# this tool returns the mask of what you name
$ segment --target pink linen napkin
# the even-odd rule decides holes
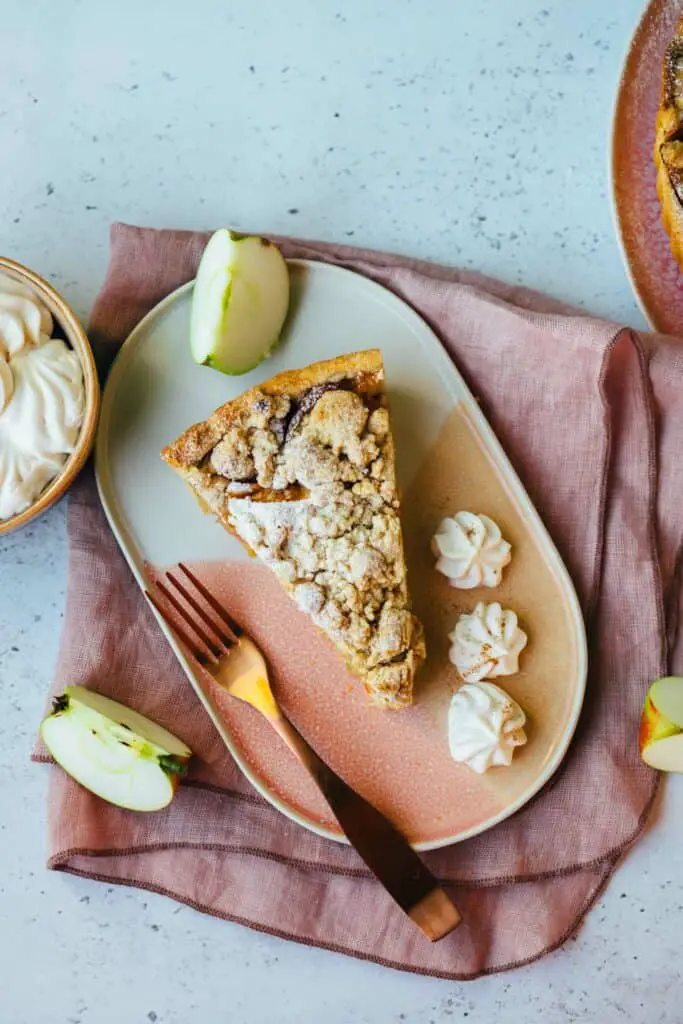
[[[367,275],[403,297],[432,326],[474,391],[549,529],[574,579],[589,629],[590,669],[587,698],[577,733],[560,772],[526,808],[487,834],[426,856],[431,867],[452,891],[466,923],[437,945],[428,944],[363,867],[353,850],[315,836],[284,818],[254,791],[235,765],[196,699],[135,583],[103,516],[89,468],[71,492],[68,519],[70,549],[67,611],[54,692],[67,682],[89,684],[136,707],[180,733],[198,755],[190,778],[167,811],[136,816],[105,804],[53,768],[49,804],[49,867],[164,893],[199,909],[274,934],[414,972],[461,980],[531,962],[562,943],[575,931],[622,856],[643,830],[658,778],[638,759],[637,724],[648,682],[669,670],[683,670],[679,605],[683,519],[683,387],[683,347],[668,337],[643,336],[591,318],[535,293],[441,266],[346,247],[279,239],[287,255],[329,261]],[[141,229],[118,224],[112,229],[112,255],[107,279],[93,311],[90,333],[105,367],[132,328],[165,294],[193,277],[206,235]]]

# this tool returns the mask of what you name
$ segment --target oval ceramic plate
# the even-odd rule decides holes
[[[319,263],[291,260],[292,306],[281,345],[266,363],[238,379],[192,364],[187,343],[192,284],[172,294],[145,318],[124,344],[106,385],[96,453],[97,480],[105,511],[139,583],[144,587],[160,568],[182,561],[191,562],[267,653],[274,676],[276,692],[285,709],[326,760],[399,825],[418,849],[438,848],[486,830],[516,811],[539,790],[559,766],[572,736],[583,701],[587,661],[583,623],[573,586],[556,550],[502,450],[463,381],[429,327],[405,304],[380,286],[354,273]],[[201,511],[183,484],[158,456],[162,446],[222,403],[277,372],[367,346],[383,349],[403,498],[402,517],[414,609],[426,625],[429,658],[418,679],[414,707],[400,712],[385,712],[369,707],[361,683],[348,674],[331,645],[297,609],[269,570],[247,558],[237,541]],[[448,659],[448,635],[459,613],[492,593],[455,591],[434,569],[429,542],[443,514],[468,507],[491,514],[513,545],[514,558],[494,598],[516,609],[531,639],[517,675],[504,682],[529,713],[529,741],[508,769],[496,769],[481,777],[452,761],[447,747],[446,715],[455,675]],[[240,702],[218,697],[201,672],[197,674],[167,630],[178,657],[230,751],[254,786],[283,813],[316,832],[341,841],[340,829],[305,772],[258,715]]]
[[[662,61],[665,51],[674,34],[682,9],[679,0],[654,0],[647,8],[635,32],[625,61],[615,104],[612,143],[612,194],[616,223],[625,261],[635,293],[644,314],[654,329],[674,335],[683,333],[683,274],[671,254],[668,237],[661,222],[660,207],[656,191],[656,176],[653,158],[656,116],[660,100]]]

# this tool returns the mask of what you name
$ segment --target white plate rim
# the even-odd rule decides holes
[[[486,446],[493,452],[507,474],[500,484],[509,489],[530,518],[533,529],[542,546],[543,553],[562,586],[577,638],[577,684],[575,696],[565,728],[551,756],[533,782],[513,801],[486,821],[464,830],[456,835],[413,843],[414,848],[421,852],[447,847],[488,831],[520,810],[545,786],[561,765],[573,737],[584,702],[588,668],[587,640],[584,619],[571,577],[552,539],[501,445],[462,377],[435,333],[418,313],[395,293],[362,274],[334,264],[305,259],[287,259],[288,264],[345,275],[359,279],[380,301],[432,339],[443,370],[443,380],[456,405],[466,400],[468,412]],[[122,374],[138,340],[153,321],[194,287],[193,279],[172,292],[151,309],[133,329],[120,347],[110,369],[103,391],[100,418],[95,450],[95,479],[100,500],[111,529],[142,592],[149,586],[144,573],[144,561],[136,556],[134,545],[127,543],[125,526],[118,520],[115,504],[109,499],[114,493],[104,452],[117,378]],[[244,758],[225,725],[214,716],[202,691],[195,683],[195,676],[189,660],[156,609],[151,608],[196,693],[240,769],[257,791],[273,806],[291,820],[320,836],[348,845],[348,838],[299,812],[265,785]],[[462,394],[451,383],[457,379]]]

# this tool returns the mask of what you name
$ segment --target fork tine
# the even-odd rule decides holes
[[[236,641],[233,637],[219,627],[199,603],[170,571],[166,571],[166,578],[181,595],[187,603],[199,616],[215,637],[221,643],[228,649],[234,645]]]
[[[198,623],[196,623],[187,610],[180,602],[162,582],[157,581],[157,588],[163,595],[193,632],[197,634],[206,646],[212,655],[217,658],[224,652],[219,645],[214,642]]]
[[[243,634],[243,630],[227,611],[207,589],[204,585],[183,563],[179,563],[177,567],[185,574],[209,605],[229,628],[237,640]]]
[[[206,664],[210,659],[206,652],[202,650],[195,640],[185,631],[183,627],[171,621],[166,611],[152,592],[146,590],[145,594],[149,601],[156,609],[162,618],[176,634],[185,645],[200,664]]]

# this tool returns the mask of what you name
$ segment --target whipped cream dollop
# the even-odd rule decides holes
[[[486,604],[479,601],[472,613],[465,613],[460,616],[453,631],[448,638],[453,642],[450,651],[450,659],[466,682],[475,682],[483,679],[515,674],[519,667],[519,655],[527,643],[527,636],[519,626],[517,615],[511,610],[503,609],[499,603]]]
[[[487,516],[462,510],[451,517],[443,518],[432,541],[432,549],[437,559],[436,569],[448,578],[452,586],[461,589],[470,589],[481,586],[496,587],[501,583],[503,568],[511,561],[511,545],[504,540],[497,524]]]
[[[453,696],[448,715],[448,735],[450,752],[456,762],[464,763],[477,773],[482,774],[492,767],[510,765],[516,748],[528,742],[525,729],[526,716],[520,705],[498,686],[489,682],[465,683]]]
[[[84,411],[84,385],[81,365],[75,352],[61,339],[51,337],[53,326],[52,317],[31,288],[0,272],[0,520],[7,519],[29,507],[48,483],[57,475],[77,441]]]

